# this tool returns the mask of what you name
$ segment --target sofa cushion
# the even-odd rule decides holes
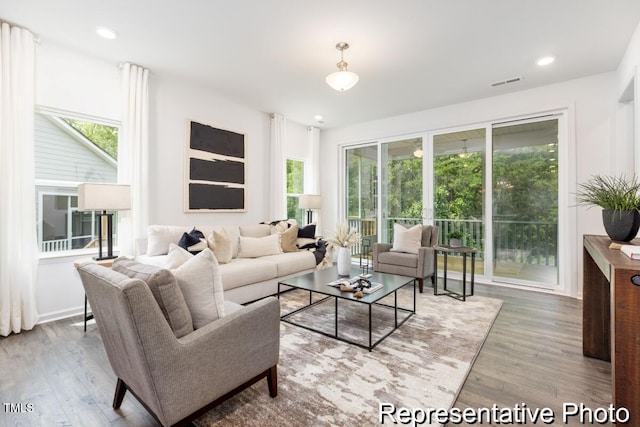
[[[177,338],[179,338],[193,331],[192,317],[182,292],[178,285],[175,277],[168,270],[124,258],[118,258],[113,264],[112,269],[129,277],[139,279],[145,282],[150,289],[162,312],[167,321]]]
[[[281,277],[306,270],[316,268],[316,259],[312,251],[301,251],[299,252],[292,252],[262,257],[258,260],[263,261],[268,261],[274,263],[277,268],[277,277]]]
[[[419,224],[407,229],[403,225],[395,223],[393,228],[394,228],[393,246],[391,249],[392,252],[403,252],[417,254],[421,245],[423,225]]]
[[[223,228],[219,230],[213,230],[211,234],[207,238],[207,242],[209,247],[213,252],[220,264],[228,263],[233,257],[233,248],[231,240],[228,235],[227,231]]]
[[[193,328],[197,329],[225,315],[224,308],[223,285],[219,265],[212,251],[208,247],[176,269],[174,274],[182,291],[193,320]]]
[[[152,225],[151,225],[147,227],[147,249],[146,256],[167,255],[171,243],[178,243],[183,233],[191,231],[194,227],[190,226]],[[240,234],[238,225],[212,226],[206,226],[196,226],[195,228],[201,231],[207,237],[214,229],[219,231],[223,229],[226,231],[231,243],[233,250],[232,257],[236,257],[238,253],[238,239]]]
[[[197,254],[208,246],[207,245],[204,234],[199,230],[194,227],[189,233],[183,233],[177,245],[193,254]]]
[[[255,258],[270,255],[274,255],[282,253],[281,242],[281,234],[275,234],[273,235],[269,235],[262,237],[248,237],[240,236],[239,243],[239,249],[238,258]]]
[[[271,233],[271,226],[268,224],[255,224],[251,225],[239,226],[240,236],[257,238],[262,237],[269,236]]]
[[[412,268],[417,268],[418,256],[414,254],[398,252],[382,252],[378,254],[378,263],[398,265],[407,267]]]
[[[242,286],[277,278],[277,267],[275,263],[259,259],[235,258],[229,263],[220,265],[220,269],[223,280],[224,289],[227,290]]]

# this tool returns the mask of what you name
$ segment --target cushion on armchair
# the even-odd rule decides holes
[[[393,246],[391,249],[392,252],[401,252],[415,254],[417,255],[420,247],[422,239],[423,225],[421,224],[416,225],[408,229],[401,224],[395,223],[394,228]]]
[[[150,289],[164,316],[177,338],[187,335],[194,330],[193,326],[192,317],[182,292],[173,274],[168,270],[146,264],[141,263],[121,257],[114,262],[112,269],[131,278],[139,279],[145,282]]]

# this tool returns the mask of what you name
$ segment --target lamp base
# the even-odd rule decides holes
[[[115,259],[119,256],[114,255],[108,256],[101,256],[97,255],[92,257],[94,261],[99,261],[113,259]]]

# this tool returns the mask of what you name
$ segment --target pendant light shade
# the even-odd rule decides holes
[[[337,63],[338,71],[330,74],[326,77],[327,84],[334,89],[340,91],[344,91],[350,89],[358,82],[359,78],[357,74],[347,70],[348,63],[344,62],[343,55],[344,50],[350,48],[347,42],[341,42],[336,45],[336,47],[341,53],[341,60]]]

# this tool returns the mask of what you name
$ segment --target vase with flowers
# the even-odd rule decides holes
[[[357,244],[361,241],[360,233],[354,228],[349,226],[347,222],[343,222],[337,226],[335,233],[327,239],[327,246],[332,254],[335,249],[337,252],[336,257],[338,274],[342,276],[347,276],[350,274],[351,262],[351,247]]]

